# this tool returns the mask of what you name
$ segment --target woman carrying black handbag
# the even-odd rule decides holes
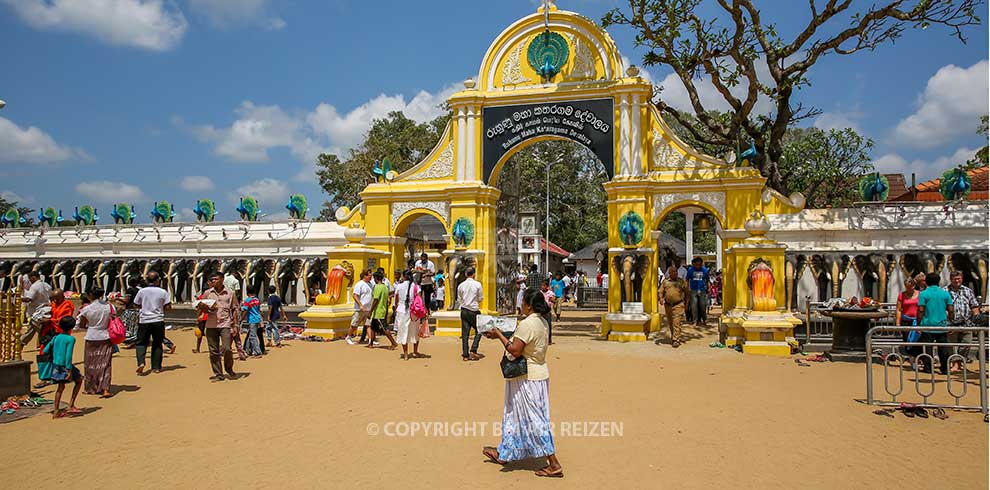
[[[536,288],[529,288],[524,292],[521,310],[525,318],[520,323],[510,339],[497,329],[488,330],[485,335],[502,343],[506,351],[501,366],[506,382],[501,444],[497,447],[485,447],[482,452],[490,461],[500,464],[529,458],[546,457],[548,465],[536,472],[537,477],[563,477],[561,465],[555,454],[555,448],[550,420],[549,397],[549,373],[546,361],[548,338],[548,326],[542,317],[549,309],[542,292]]]

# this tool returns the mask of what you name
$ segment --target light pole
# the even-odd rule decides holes
[[[545,272],[549,278],[550,268],[549,257],[550,253],[549,248],[550,243],[549,236],[549,231],[550,223],[549,219],[550,201],[550,169],[552,162],[548,161],[546,165],[546,203],[545,226]]]

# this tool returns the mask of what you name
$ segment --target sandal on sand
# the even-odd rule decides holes
[[[431,358],[431,356],[426,354],[418,353],[414,353],[413,352],[412,357],[417,358],[422,358],[426,359]]]
[[[552,473],[549,469],[549,465],[535,472],[535,475],[539,477],[557,478],[561,478],[564,476],[562,468],[558,468],[558,470]]]
[[[917,417],[925,419],[929,418],[929,416],[928,412],[925,408],[921,407],[915,407],[913,411]]]
[[[76,407],[73,407],[68,409],[63,413],[74,415],[82,414],[83,412],[82,410]]]
[[[941,407],[936,407],[931,410],[932,417],[933,416],[938,419],[943,420],[945,420],[949,417]]]
[[[486,462],[492,462],[501,465],[507,464],[507,461],[501,460],[498,457],[497,448],[493,447],[484,447],[482,453],[482,454],[488,458]]]
[[[894,418],[893,412],[896,411],[893,409],[880,409],[873,411],[874,414],[891,418]]]

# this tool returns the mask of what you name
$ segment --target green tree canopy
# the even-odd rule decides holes
[[[321,219],[332,220],[336,209],[343,206],[352,206],[360,202],[359,194],[374,178],[372,168],[376,160],[389,159],[392,169],[400,173],[410,168],[426,157],[439,140],[450,118],[448,113],[429,122],[418,123],[408,118],[401,112],[396,111],[388,114],[387,118],[374,120],[362,144],[348,151],[346,159],[342,161],[335,154],[322,154],[317,157],[317,173],[321,187],[329,195],[320,214]]]
[[[988,156],[988,146],[985,145],[977,151],[973,158],[967,161],[963,167],[966,170],[971,170],[977,168],[984,167],[990,164],[990,156]],[[977,130],[977,134],[983,135],[985,141],[988,135],[988,115],[981,116],[981,122]]]

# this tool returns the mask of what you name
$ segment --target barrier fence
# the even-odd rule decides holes
[[[19,288],[0,293],[0,362],[4,362],[21,359],[22,346],[20,340],[21,331],[23,323],[23,317],[21,305],[21,292]]]
[[[804,313],[804,323],[802,335],[798,334],[798,338],[803,338],[803,344],[832,344],[833,330],[832,318],[822,314],[820,308],[825,302],[812,302],[810,296],[806,296],[806,307]],[[896,303],[882,303],[879,310],[888,313],[887,317],[870,321],[874,326],[893,326],[895,322]],[[883,336],[896,336],[896,332],[885,332]]]
[[[579,287],[577,290],[577,306],[582,308],[587,307],[595,307],[608,308],[608,288],[588,287]]]
[[[879,400],[875,395],[874,382],[873,355],[867,355],[866,372],[867,403],[873,405],[898,406],[911,395],[905,395],[904,371],[914,373],[914,389],[918,406],[976,410],[988,414],[987,355],[987,327],[936,327],[896,326],[886,325],[871,328],[866,335],[866,347],[868,353],[880,352],[883,360],[883,385],[886,396]],[[964,400],[970,387],[970,373],[966,366],[967,356],[975,350],[977,360],[977,377],[979,388],[979,407],[968,403]],[[913,331],[947,333],[946,342],[928,340],[916,342],[904,341],[904,333]],[[952,398],[953,404],[937,403],[934,399],[939,385],[944,385],[946,398]],[[955,361],[961,361],[964,367],[960,373],[952,374],[949,367]],[[935,362],[939,357],[943,358],[945,374],[936,374]],[[908,353],[909,349],[919,349],[920,353]],[[927,364],[930,370],[921,370],[922,364]],[[942,349],[942,354],[937,353],[937,349]]]

